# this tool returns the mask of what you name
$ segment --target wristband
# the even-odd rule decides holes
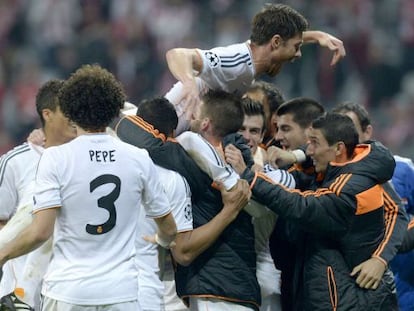
[[[297,149],[290,152],[294,155],[294,156],[296,159],[295,163],[301,163],[305,162],[306,158],[306,155],[304,151],[300,149]]]

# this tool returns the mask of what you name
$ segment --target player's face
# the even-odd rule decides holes
[[[302,38],[302,34],[299,34],[294,37],[287,40],[280,39],[280,43],[270,54],[270,63],[267,72],[268,76],[274,76],[278,74],[282,68],[283,64],[287,62],[292,62],[297,59],[301,57],[301,51],[300,49],[303,43]]]
[[[293,114],[285,114],[277,117],[277,131],[275,137],[276,140],[280,142],[281,146],[288,150],[293,150],[298,148],[306,144],[307,138],[306,133],[306,129],[303,128],[297,123],[293,120]]]
[[[243,125],[239,132],[241,134],[242,134],[251,150],[253,155],[257,151],[258,145],[262,142],[263,136],[263,130],[264,120],[262,115],[255,115],[249,116],[245,115]]]
[[[319,129],[309,128],[308,133],[309,141],[306,153],[312,158],[315,169],[317,173],[326,171],[328,165],[330,161],[335,161],[336,155],[336,144],[330,147],[322,133]]]

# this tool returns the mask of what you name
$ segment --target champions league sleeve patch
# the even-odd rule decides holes
[[[184,211],[184,215],[186,220],[189,221],[192,219],[192,208],[191,204],[187,204],[185,207]]]
[[[210,51],[206,52],[205,51],[204,55],[210,68],[214,68],[218,67],[218,66],[220,62],[220,58],[214,53]]]

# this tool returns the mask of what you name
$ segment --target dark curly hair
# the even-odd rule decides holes
[[[89,131],[103,131],[110,123],[113,119],[119,115],[120,110],[123,106],[126,99],[126,96],[122,86],[109,71],[97,65],[83,65],[65,82],[59,94],[59,99],[60,107],[64,115],[83,129]]]

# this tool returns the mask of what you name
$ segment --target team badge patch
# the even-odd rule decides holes
[[[209,52],[205,52],[205,56],[208,62],[208,64],[210,68],[214,68],[218,67],[218,66],[220,62],[220,58],[217,56],[218,55],[210,51]]]
[[[184,211],[184,215],[186,220],[189,221],[192,219],[192,209],[191,204],[187,204],[185,207]]]

